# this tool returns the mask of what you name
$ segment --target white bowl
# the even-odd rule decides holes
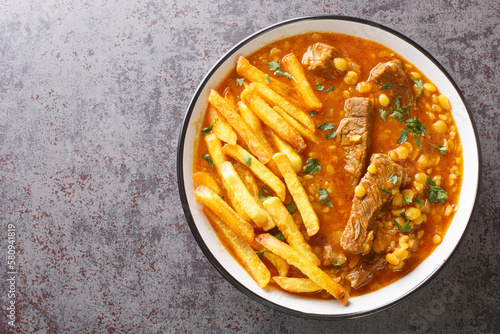
[[[224,277],[245,294],[258,301],[275,309],[291,314],[309,318],[324,319],[356,317],[376,312],[392,306],[406,298],[424,284],[440,270],[459,244],[473,212],[479,187],[480,163],[480,153],[477,132],[465,104],[463,96],[454,81],[437,60],[417,44],[401,34],[381,25],[357,18],[333,16],[321,16],[292,19],[270,26],[244,39],[224,55],[206,75],[197,89],[187,111],[182,128],[178,145],[177,170],[181,200],[187,221],[197,242],[209,260]],[[241,55],[248,55],[273,41],[290,36],[313,31],[333,32],[347,34],[375,41],[388,47],[419,68],[439,89],[450,101],[463,146],[464,166],[464,175],[458,210],[442,242],[428,258],[409,274],[389,286],[368,294],[351,298],[347,307],[333,300],[319,300],[288,294],[273,288],[265,289],[260,288],[249,275],[222,246],[194,197],[192,176],[193,166],[193,150],[200,132],[202,118],[207,106],[207,100],[210,89],[218,86],[223,78],[234,69],[237,58]]]

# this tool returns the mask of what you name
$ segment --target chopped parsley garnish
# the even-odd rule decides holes
[[[343,267],[339,264],[333,264],[332,262],[331,266],[338,269],[341,269]]]
[[[420,198],[416,198],[414,199],[415,203],[416,203],[421,206],[423,206],[422,201],[421,203],[421,198],[419,197]]]
[[[293,214],[295,212],[296,206],[294,202],[292,201],[287,205],[287,209],[290,214]]]
[[[334,128],[334,124],[332,123],[324,123],[318,126],[317,125],[317,129],[324,130],[331,130],[329,134],[324,136],[328,140],[333,138],[336,136],[336,132]]]
[[[390,176],[389,180],[394,184],[396,184],[396,183],[398,179],[397,175],[395,174],[394,174]]]
[[[319,164],[317,159],[309,159],[307,162],[305,167],[303,173],[307,174],[311,174],[315,171],[320,172],[321,168],[320,164]]]
[[[220,195],[218,195],[224,202],[225,200],[224,196]]]
[[[380,108],[379,111],[380,114],[382,119],[383,119],[384,123],[386,120],[386,116],[387,118],[388,111],[383,109],[384,108]]]
[[[214,123],[207,127],[202,129],[202,134],[206,135],[210,133],[211,132],[213,127],[218,120],[219,119],[215,119]]]
[[[249,167],[251,166],[252,158],[249,156],[244,156],[242,159],[245,164]]]
[[[262,202],[271,197],[272,196],[267,196],[263,195],[259,190],[258,195],[258,200]]]
[[[437,201],[444,203],[444,201],[447,197],[447,193],[439,186],[436,185],[434,181],[427,177],[426,184],[429,190],[429,201],[434,204]]]
[[[414,105],[416,105],[416,101],[417,97],[418,97],[422,96],[424,88],[424,85],[422,80],[420,79],[416,80],[412,78],[410,78],[419,89],[420,91],[419,95],[414,97]]]
[[[387,194],[391,194],[392,193],[388,190],[379,186],[378,187],[383,193]]]
[[[281,71],[279,61],[273,61],[267,63],[269,68],[269,70],[274,71],[274,75],[277,76],[284,76],[288,78],[288,79],[292,79],[295,80],[293,77],[293,76],[286,72]]]
[[[325,90],[324,93],[325,93],[335,90],[335,88],[336,87],[332,86],[331,87]]]
[[[406,142],[407,140],[407,131],[406,129],[402,129],[400,135],[399,139],[397,141],[398,144],[401,144]]]
[[[313,116],[319,113],[317,112],[319,111],[317,111],[311,110],[313,111],[308,111],[309,115]]]
[[[259,259],[262,259],[263,254],[267,252],[271,253],[273,253],[267,250],[263,250],[261,251],[256,251],[254,252],[258,255]]]
[[[270,194],[269,190],[264,187],[261,187],[262,192],[267,195]]]
[[[416,142],[417,146],[421,148],[421,144],[419,139],[418,136],[419,135],[425,136],[426,132],[426,128],[424,124],[422,124],[418,121],[416,117],[415,118],[407,119],[405,123],[409,130],[413,133],[415,142]]]
[[[270,234],[277,239],[283,242],[284,242],[285,239],[281,232],[269,231]]]
[[[406,213],[402,212],[399,214],[406,219],[406,223],[402,227],[394,218],[393,221],[396,226],[397,226],[398,230],[405,234],[409,232],[411,230],[410,221],[409,217],[404,214]]]
[[[403,194],[403,203],[406,204],[411,204],[412,202],[413,201],[409,198],[406,198]]]
[[[244,79],[245,78],[239,78],[233,73],[234,78],[236,79],[236,83],[237,87],[241,87],[243,85]]]
[[[391,88],[391,82],[388,82],[384,84],[379,88],[382,90],[386,90]]]
[[[378,159],[381,158],[381,155],[378,153],[372,155],[374,156],[374,157]]]
[[[333,204],[328,200],[327,199],[329,195],[329,194],[328,190],[322,188],[318,188],[317,191],[320,195],[319,200],[324,204],[330,207],[331,208],[333,208]]]
[[[443,146],[438,146],[440,145],[433,144],[432,146],[436,149],[437,149],[439,153],[443,156],[445,156],[446,152],[447,152],[447,148]]]
[[[401,124],[403,120],[404,114],[403,110],[402,110],[400,102],[398,98],[396,97],[391,97],[394,102],[396,106],[396,110],[392,107],[390,107],[392,113],[391,113],[390,117],[398,119],[399,124]]]
[[[320,91],[324,89],[324,85],[323,85],[319,83],[318,82],[315,86],[315,89]]]
[[[266,74],[265,76],[265,80],[266,84],[268,84],[270,80],[270,78],[269,74]]]
[[[206,154],[202,156],[204,160],[206,160],[212,168],[214,166],[213,163],[212,159],[209,154]]]

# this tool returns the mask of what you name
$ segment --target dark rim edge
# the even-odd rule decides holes
[[[189,226],[194,237],[204,254],[221,275],[245,295],[273,309],[287,314],[304,318],[319,320],[337,320],[349,318],[357,318],[377,313],[401,303],[430,282],[446,265],[462,243],[472,220],[477,211],[477,206],[482,190],[481,178],[482,166],[482,155],[477,128],[463,94],[454,80],[442,65],[428,52],[417,43],[393,29],[372,21],[355,17],[334,15],[300,17],[279,22],[262,29],[247,37],[234,46],[222,56],[204,77],[196,89],[195,94],[191,100],[181,128],[177,149],[177,178],[182,207]],[[263,34],[269,31],[291,23],[307,20],[326,20],[324,19],[349,21],[360,23],[375,27],[388,32],[403,40],[413,46],[437,66],[452,84],[460,97],[468,114],[475,136],[478,155],[478,179],[476,187],[476,195],[472,210],[466,227],[454,249],[439,267],[428,275],[423,281],[397,300],[372,310],[338,315],[328,315],[300,312],[274,303],[252,292],[226,271],[222,265],[213,255],[201,237],[193,219],[188,202],[183,176],[183,159],[185,136],[194,107],[203,87],[224,61],[244,45]]]

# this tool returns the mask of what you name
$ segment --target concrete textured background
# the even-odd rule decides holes
[[[24,333],[340,333],[500,333],[499,288],[500,171],[499,81],[500,3],[496,0],[374,1],[303,1],[271,2],[250,0],[96,1],[51,0],[41,1],[0,1],[0,165],[1,277],[7,277],[7,224],[14,224],[17,234],[17,294],[15,332]],[[464,93],[480,136],[483,158],[483,189],[474,218],[459,249],[438,276],[403,303],[380,313],[358,319],[329,322],[298,318],[274,311],[248,298],[223,279],[202,253],[191,234],[182,211],[176,183],[176,150],[179,131],[188,104],[198,84],[210,67],[234,44],[255,31],[285,19],[320,14],[348,15],[369,19],[392,28],[415,40],[441,62]],[[0,280],[1,334],[13,329],[7,325],[8,281]]]

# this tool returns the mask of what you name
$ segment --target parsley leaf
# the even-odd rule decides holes
[[[324,85],[323,85],[319,83],[318,82],[315,86],[316,91],[317,90],[321,90],[320,91],[324,89]]]
[[[243,85],[244,79],[245,78],[239,78],[233,73],[234,78],[236,79],[236,83],[237,87],[241,87]]]
[[[403,194],[403,203],[406,204],[411,204],[412,202],[413,201],[409,198],[406,198]]]
[[[418,136],[419,135],[425,136],[426,132],[426,128],[425,125],[420,123],[416,117],[415,118],[407,119],[405,123],[407,127],[414,135],[414,139],[418,147],[422,147],[419,139]]]
[[[284,76],[290,79],[294,79],[292,75],[286,72],[281,71],[279,61],[271,61],[273,62],[268,62],[267,64],[269,68],[269,70],[274,71],[274,75],[277,76]]]
[[[258,195],[258,200],[262,202],[271,197],[272,196],[264,196],[259,190]]]
[[[284,242],[285,239],[281,232],[270,231],[269,233],[274,237],[279,240],[283,242]]]
[[[415,203],[416,203],[421,206],[423,206],[422,201],[421,203],[421,198],[419,197],[420,198],[415,198]]]
[[[324,136],[328,140],[333,138],[336,136],[336,132],[334,128],[334,124],[332,123],[324,123],[318,126],[317,125],[317,129],[324,130],[331,130],[329,134]]]
[[[329,200],[325,199],[326,200],[321,200],[321,202],[325,205],[326,205],[331,208],[335,207],[333,205]]]
[[[215,119],[214,123],[207,127],[202,129],[202,134],[206,135],[210,133],[211,132],[213,127],[218,120],[219,119]]]
[[[270,194],[269,190],[264,187],[261,187],[262,192],[267,195]]]
[[[249,167],[251,166],[252,158],[249,156],[244,156],[242,159],[245,164]]]
[[[339,269],[343,268],[342,267],[342,265],[338,264],[333,264],[332,262],[331,267],[333,267]]]
[[[293,214],[296,208],[296,206],[294,202],[292,200],[287,206],[288,212],[291,214]]]
[[[388,190],[379,186],[378,187],[383,193],[387,194],[391,194],[392,193]]]
[[[256,251],[254,252],[258,255],[259,259],[262,259],[263,254],[267,252],[271,253],[273,253],[267,250],[263,250],[261,251]]]
[[[427,177],[426,184],[429,190],[429,201],[434,204],[436,200],[437,201],[444,203],[444,201],[447,197],[447,193],[439,186],[436,185],[434,181]]]
[[[422,80],[420,79],[416,80],[412,78],[410,78],[413,82],[418,87],[420,92],[418,96],[415,96],[414,101],[414,105],[416,105],[416,101],[417,97],[418,97],[422,96],[424,88],[424,85]]]
[[[213,164],[213,163],[212,159],[209,154],[206,154],[202,156],[204,160],[205,159],[208,162],[211,167],[215,166]]]
[[[317,191],[320,195],[319,200],[322,200],[328,198],[329,194],[328,190],[322,188],[318,188]]]
[[[321,168],[320,164],[319,164],[317,159],[309,159],[307,162],[305,167],[303,173],[307,174],[311,174],[315,171],[320,172]]]
[[[410,221],[405,215],[406,219],[406,223],[402,227],[394,218],[393,221],[396,226],[397,226],[398,230],[405,234],[409,232],[411,230]],[[404,213],[403,214],[404,216]]]
[[[324,93],[325,93],[335,90],[335,88],[336,87],[332,86],[331,87],[325,90]]]
[[[394,184],[396,184],[396,183],[398,179],[397,175],[395,174],[394,174],[390,176],[389,180]]]
[[[380,108],[379,111],[380,114],[382,119],[383,119],[384,123],[386,120],[386,116],[387,118],[388,111],[383,109],[384,108]]]
[[[313,111],[308,111],[308,112],[310,116],[314,116],[314,115],[318,114],[318,111],[311,110]]]
[[[401,144],[406,142],[407,140],[407,131],[406,129],[402,129],[400,135],[399,139],[397,141],[398,144]]]
[[[268,84],[270,80],[270,78],[269,74],[266,74],[265,79],[266,84]]]
[[[436,149],[437,149],[439,153],[443,156],[445,156],[446,152],[447,152],[447,148],[443,146],[438,146],[440,145],[433,144],[432,146]]]
[[[391,82],[388,82],[384,84],[379,88],[382,90],[386,90],[391,88]]]

